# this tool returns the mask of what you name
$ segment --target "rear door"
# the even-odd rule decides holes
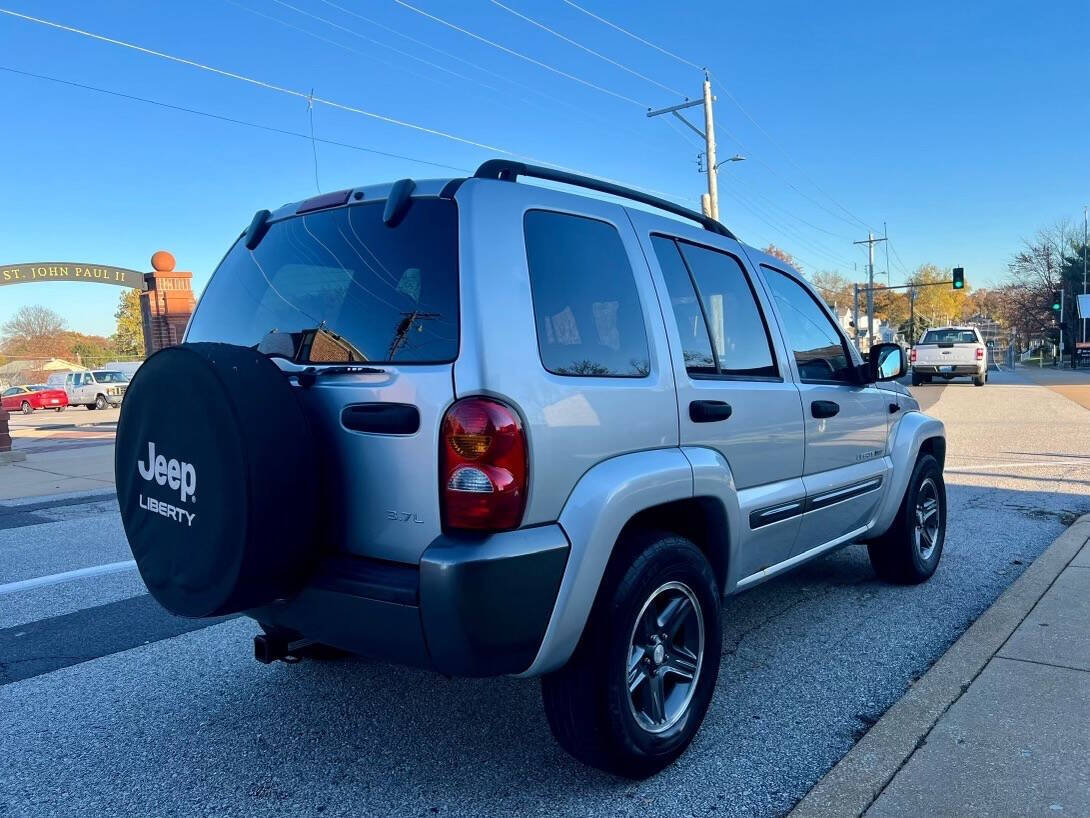
[[[324,526],[331,550],[412,564],[440,531],[438,491],[438,435],[441,417],[453,399],[452,367],[459,345],[457,207],[453,200],[427,196],[413,197],[401,220],[388,225],[383,218],[385,200],[370,193],[358,204],[314,211],[307,210],[275,220],[254,251],[238,241],[213,276],[191,321],[186,341],[219,341],[258,348],[289,373],[311,368],[317,373],[313,385],[299,389],[324,457],[322,474],[298,475],[299,481],[319,481],[330,512],[314,524]]]
[[[875,385],[860,385],[855,370],[859,363],[827,307],[801,279],[781,269],[762,264],[763,275],[772,295],[798,381],[806,427],[804,475],[806,506],[795,552],[802,553],[859,532],[872,518],[892,468],[886,449],[891,403],[889,394]]]
[[[740,246],[729,239],[682,227],[669,233],[661,231],[661,221],[632,212],[655,277],[668,329],[676,380],[681,445],[710,447],[720,452],[731,469],[748,533],[737,557],[736,576],[743,578],[790,558],[794,547],[805,493],[801,478],[803,466],[803,424],[799,393],[784,366],[782,347],[777,343],[765,315],[767,305]]]

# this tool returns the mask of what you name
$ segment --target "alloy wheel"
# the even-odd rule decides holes
[[[939,542],[941,525],[938,488],[933,479],[929,476],[920,485],[916,498],[914,539],[916,548],[922,561],[929,560]]]
[[[704,624],[700,604],[694,592],[685,583],[673,581],[662,585],[650,595],[637,616],[632,630],[627,658],[627,684],[630,710],[640,727],[651,733],[661,733],[678,723],[686,713],[695,692],[700,673],[704,652]]]

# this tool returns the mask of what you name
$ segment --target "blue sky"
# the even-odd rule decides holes
[[[583,7],[714,73],[720,157],[740,152],[748,159],[720,169],[721,219],[750,244],[776,243],[799,257],[806,271],[863,268],[864,252],[850,243],[888,222],[894,284],[922,262],[964,266],[974,287],[998,281],[1022,237],[1065,216],[1077,221],[1090,198],[1089,5],[1083,0],[1036,3],[723,3],[575,0]],[[91,31],[283,86],[539,159],[688,198],[694,207],[706,180],[695,171],[696,144],[662,119],[647,120],[644,108],[679,102],[674,94],[563,41],[487,0],[409,0],[405,2],[618,95],[597,90],[481,43],[389,0],[190,0],[184,4],[122,0],[0,0],[0,7]],[[0,71],[0,101],[6,114],[0,137],[4,185],[0,213],[0,265],[40,260],[89,261],[147,270],[152,251],[167,247],[200,287],[254,211],[316,193],[310,141]],[[0,14],[0,65],[299,133],[309,131],[305,100]],[[701,72],[598,22],[562,0],[503,0],[504,4],[662,85],[696,97],[700,92]],[[470,169],[495,152],[319,104],[313,114],[317,137]],[[63,313],[74,329],[109,334],[119,289],[41,282],[0,289],[0,322],[26,303],[43,303]],[[323,191],[395,178],[461,175],[455,171],[320,143],[317,174]]]

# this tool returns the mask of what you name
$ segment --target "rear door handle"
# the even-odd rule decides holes
[[[722,401],[712,400],[699,400],[690,402],[689,409],[690,420],[695,423],[714,422],[728,419],[732,413],[732,408],[730,404]]]
[[[811,402],[811,412],[813,417],[817,419],[822,419],[832,417],[838,414],[840,410],[839,405],[832,401],[819,400]]]

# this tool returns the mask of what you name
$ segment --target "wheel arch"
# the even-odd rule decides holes
[[[601,462],[585,472],[569,494],[558,520],[571,545],[565,570],[545,634],[534,660],[521,676],[537,676],[557,669],[567,662],[578,644],[607,566],[624,529],[636,515],[656,507],[693,498],[693,473],[689,462],[679,448],[664,448],[620,455]]]
[[[889,456],[893,465],[889,486],[877,510],[873,525],[866,535],[867,540],[878,537],[885,533],[893,522],[900,506],[916,463],[922,452],[935,456],[941,471],[944,467],[946,451],[945,427],[941,421],[918,411],[904,413],[898,422],[891,437],[889,448]]]

